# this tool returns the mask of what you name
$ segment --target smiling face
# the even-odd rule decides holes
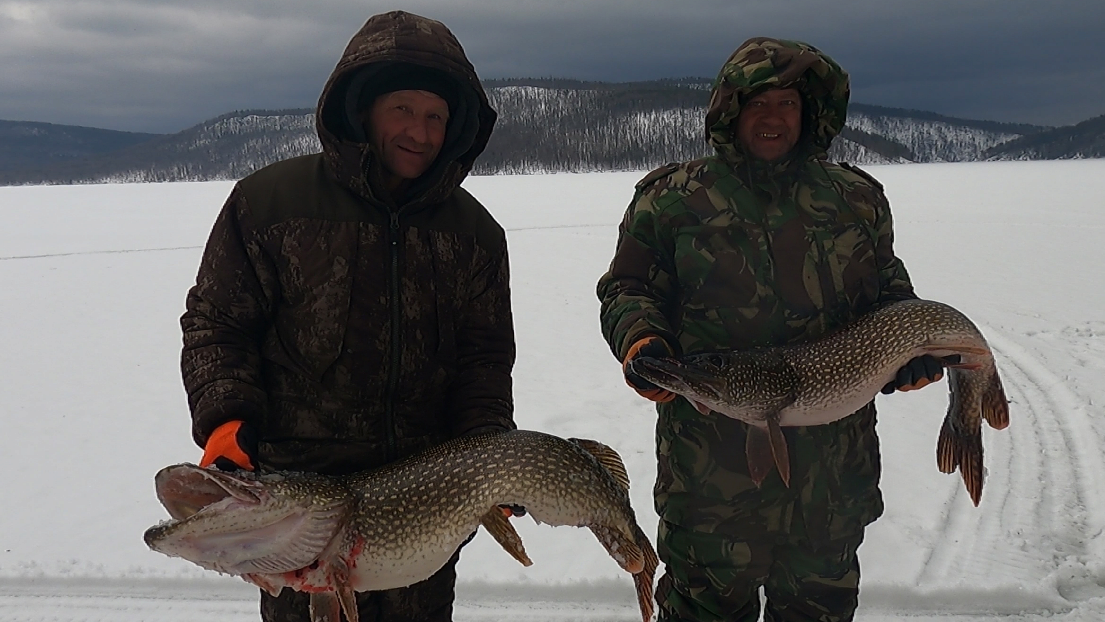
[[[432,92],[417,90],[399,90],[380,95],[362,117],[366,130],[381,160],[385,173],[385,182],[389,190],[394,190],[425,173],[433,163],[442,148],[449,116],[448,104],[443,98]]]
[[[747,151],[754,157],[770,162],[780,159],[792,150],[798,142],[802,127],[802,103],[799,91],[793,88],[767,90],[755,96],[743,104],[737,120],[737,138]]]

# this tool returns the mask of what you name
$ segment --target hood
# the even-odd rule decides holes
[[[316,117],[316,128],[329,168],[337,180],[363,195],[382,201],[385,196],[378,160],[371,147],[350,120],[350,115],[356,112],[351,104],[379,71],[388,65],[406,63],[438,70],[454,81],[458,91],[456,110],[451,110],[445,143],[433,166],[418,179],[407,194],[407,202],[435,202],[443,199],[459,186],[488,142],[497,115],[490,105],[476,73],[455,36],[440,22],[402,11],[393,11],[371,17],[351,40],[326,83],[319,100]]]
[[[742,103],[762,89],[773,88],[796,88],[803,97],[803,131],[792,158],[824,157],[834,137],[838,135],[845,123],[849,96],[849,79],[847,73],[829,57],[814,47],[801,42],[758,37],[750,39],[741,45],[724,64],[715,82],[706,118],[706,138],[720,156],[734,166],[748,161],[748,156],[736,137],[736,122]]]

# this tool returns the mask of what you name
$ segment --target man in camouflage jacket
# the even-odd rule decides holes
[[[699,160],[662,167],[641,180],[621,226],[617,250],[608,272],[598,281],[602,332],[621,362],[642,354],[663,356],[794,343],[819,337],[886,303],[915,297],[907,272],[894,252],[891,214],[880,184],[856,168],[825,161],[830,143],[844,126],[849,92],[847,74],[826,55],[804,43],[756,38],[741,45],[724,65],[715,84],[706,118],[707,138],[717,153]],[[656,508],[661,519],[657,548],[667,568],[656,591],[661,620],[757,620],[760,613],[759,588],[766,590],[766,620],[850,621],[857,604],[859,570],[856,554],[866,526],[882,514],[879,452],[873,401],[852,415],[829,425],[785,428],[792,463],[789,488],[774,470],[759,487],[750,478],[744,451],[747,424],[717,414],[701,415],[690,403],[629,373],[626,381],[642,395],[658,402]],[[887,390],[917,388],[941,377],[938,361],[913,360]]]
[[[380,466],[466,433],[514,429],[511,376],[515,355],[505,232],[479,202],[459,186],[490,137],[496,115],[459,43],[442,23],[398,11],[372,17],[352,39],[324,88],[315,116],[323,153],[277,162],[239,181],[214,224],[183,318],[183,378],[192,412],[194,440],[206,450],[202,463],[231,468],[271,468],[341,474]],[[407,588],[357,595],[362,620],[442,621],[451,619],[456,557],[430,579]],[[286,590],[277,598],[262,593],[262,618],[267,621],[308,621],[307,595]]]

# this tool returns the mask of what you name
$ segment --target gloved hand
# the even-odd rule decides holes
[[[632,360],[640,356],[658,358],[674,356],[674,350],[660,337],[653,335],[648,335],[635,342],[630,348],[623,362],[623,373],[627,384],[643,397],[655,402],[670,402],[676,398],[676,394],[660,387],[634,373],[629,370],[629,365]]]
[[[499,507],[505,517],[510,518],[511,516],[516,517],[522,517],[526,515],[526,509],[522,506],[515,504],[511,504],[507,505],[500,505]]]
[[[481,426],[471,429],[464,433],[463,436],[475,436],[485,434],[501,433],[509,430],[501,425],[493,424]],[[510,518],[511,516],[518,517],[525,516],[527,512],[523,506],[513,504],[508,505],[501,505],[499,506],[505,517]]]
[[[243,421],[233,420],[225,423],[216,428],[209,437],[205,446],[203,456],[200,462],[200,466],[206,468],[213,463],[219,470],[230,471],[242,469],[251,471],[255,469],[258,443],[257,433],[251,425]]]
[[[915,357],[899,370],[894,380],[886,384],[880,391],[884,394],[891,394],[897,390],[906,391],[919,389],[931,383],[939,381],[943,376],[944,366],[958,364],[962,361],[960,355],[955,355],[939,358],[927,354],[919,357]]]

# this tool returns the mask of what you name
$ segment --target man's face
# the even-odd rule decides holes
[[[793,149],[800,137],[802,125],[802,104],[800,94],[796,88],[766,90],[743,104],[737,120],[737,138],[752,156],[769,162],[780,159]]]
[[[401,90],[380,95],[363,116],[368,134],[382,160],[385,170],[399,182],[418,178],[432,165],[443,145],[449,114],[447,102],[435,93],[416,90]]]

